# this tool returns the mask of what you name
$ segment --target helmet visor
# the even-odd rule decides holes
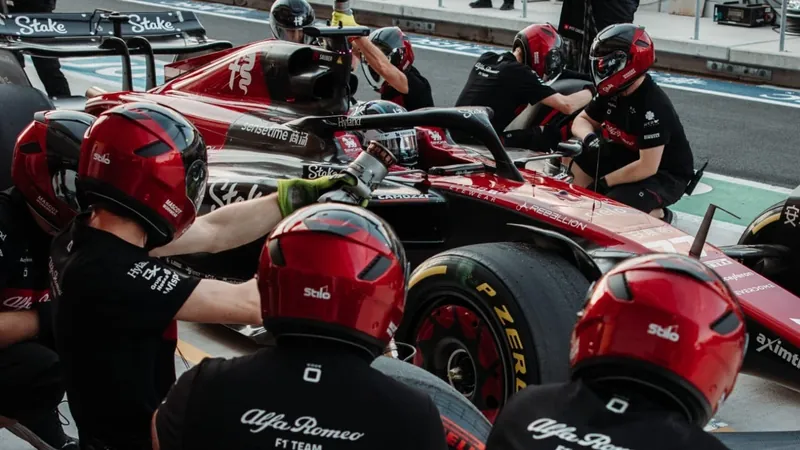
[[[374,140],[385,146],[396,157],[398,164],[406,166],[413,165],[417,163],[419,151],[418,152],[417,135],[416,130],[412,129],[381,132],[371,130],[366,133],[366,142]]]
[[[627,61],[627,55],[621,51],[616,51],[600,57],[590,57],[591,69],[593,78],[595,85],[598,85],[626,67]]]
[[[186,174],[186,188],[187,196],[194,206],[195,208],[195,212],[199,212],[207,187],[208,172],[205,161],[198,159],[191,164]]]

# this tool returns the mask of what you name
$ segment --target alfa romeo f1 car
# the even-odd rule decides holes
[[[491,111],[481,108],[431,108],[412,112],[353,117],[348,115],[351,56],[346,37],[368,34],[367,28],[306,27],[305,32],[327,42],[322,47],[267,40],[208,53],[209,48],[165,47],[164,53],[203,52],[167,65],[165,84],[134,93],[128,79],[122,93],[96,93],[86,101],[85,111],[94,115],[121,103],[139,101],[159,103],[176,109],[196,124],[209,145],[210,177],[203,212],[275,192],[277,179],[292,177],[314,178],[342,170],[363,149],[359,133],[371,129],[414,129],[420,160],[415,168],[395,166],[373,194],[368,206],[396,228],[413,266],[405,317],[396,338],[417,348],[413,362],[440,377],[472,401],[491,420],[509,397],[527,385],[564,380],[568,374],[569,334],[590,284],[619,261],[647,252],[673,252],[694,255],[725,278],[738,297],[747,316],[750,343],[742,372],[758,375],[797,389],[800,385],[800,302],[797,282],[786,269],[797,267],[793,251],[800,243],[796,229],[800,203],[800,189],[783,205],[776,205],[750,227],[739,245],[718,248],[704,242],[714,213],[711,207],[696,239],[651,216],[547,174],[543,164],[555,158],[578,154],[580,145],[565,143],[554,152],[541,154],[505,148],[489,122]],[[185,272],[232,281],[246,281],[255,273],[261,240],[228,252],[175,259],[171,262]],[[151,62],[157,46],[142,39],[111,37],[80,45],[98,52],[119,44],[123,52],[145,54]],[[454,128],[481,140],[482,146],[459,146],[449,136]],[[5,47],[43,53],[41,46],[12,36]],[[269,330],[239,326],[239,332],[267,342]],[[12,106],[29,123],[32,107]],[[75,55],[75,48],[50,49],[51,55]]]

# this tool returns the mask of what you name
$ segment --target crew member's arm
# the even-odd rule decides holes
[[[210,279],[202,279],[185,302],[175,315],[175,319],[189,322],[223,324],[239,324],[262,325],[260,298],[256,280],[252,279],[244,283],[236,284]]]
[[[586,143],[587,137],[593,136],[596,131],[600,129],[601,123],[605,118],[607,107],[607,102],[601,97],[597,97],[590,102],[586,107],[573,121],[571,129],[572,135]]]
[[[254,241],[266,235],[286,216],[298,208],[315,203],[322,194],[351,180],[347,177],[340,174],[311,180],[298,179],[282,180],[278,181],[278,192],[264,197],[226,205],[208,214],[199,217],[181,237],[165,246],[154,249],[150,252],[151,256],[160,257],[196,253],[217,253],[239,247]]]
[[[646,117],[638,118],[641,122],[638,144],[640,149],[639,154],[639,159],[605,176],[605,180],[609,187],[620,184],[636,182],[650,177],[656,174],[660,165],[665,146],[669,143],[671,135],[670,130],[671,123],[669,114],[661,114],[657,107],[647,112],[652,115],[649,121]]]
[[[569,115],[584,108],[591,100],[593,95],[590,89],[587,88],[567,96],[557,93],[546,98],[541,101],[544,104],[559,111],[564,114]]]
[[[360,53],[359,57],[365,58],[370,67],[383,77],[384,80],[396,90],[402,94],[409,93],[408,80],[405,74],[391,64],[385,54],[378,49],[365,35],[352,40],[352,44]],[[331,26],[338,26],[340,22],[344,27],[352,27],[359,26],[355,21],[353,16],[337,12],[332,14]]]
[[[34,338],[39,333],[39,321],[37,312],[34,310],[24,310],[22,311],[13,311],[0,313],[0,349],[2,349],[22,341]]]
[[[655,175],[659,167],[665,145],[659,145],[661,146],[639,150],[639,159],[627,165],[608,174],[604,178],[609,188],[620,184],[631,183],[645,179]]]

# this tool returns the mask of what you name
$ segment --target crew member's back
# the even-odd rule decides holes
[[[441,442],[440,448],[446,448],[438,410],[427,395],[395,380],[370,367],[369,355],[360,349],[344,344],[299,341],[285,342],[279,347],[263,349],[252,355],[231,360],[219,358],[205,360],[182,377],[169,394],[167,409],[162,406],[157,416],[158,439],[162,449],[288,449],[297,450],[378,449],[431,449],[429,442]]]

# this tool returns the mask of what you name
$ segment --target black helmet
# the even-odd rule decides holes
[[[389,129],[378,129],[361,132],[364,147],[371,141],[376,141],[383,145],[393,153],[397,160],[397,164],[407,167],[414,167],[418,162],[419,156],[416,129],[404,129],[393,128]],[[358,105],[350,115],[354,117],[369,115],[403,113],[408,112],[405,108],[390,101],[382,100],[373,100]]]
[[[312,39],[304,35],[303,28],[312,25],[315,20],[315,14],[313,9],[309,3],[305,0],[276,0],[273,4],[270,11],[270,26],[273,36],[277,39],[299,43],[312,43]]]

